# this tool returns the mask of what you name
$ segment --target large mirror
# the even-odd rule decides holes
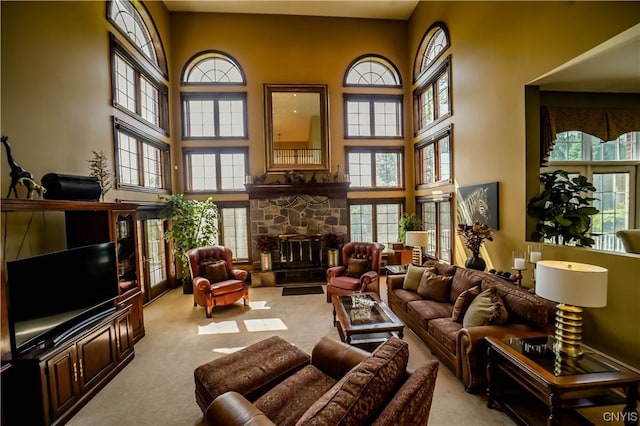
[[[327,85],[281,84],[264,84],[267,172],[280,172],[293,170],[312,171],[329,171],[328,101],[327,90]]]

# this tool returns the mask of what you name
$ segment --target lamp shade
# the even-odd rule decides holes
[[[607,302],[607,287],[608,269],[597,266],[574,262],[565,261],[543,260],[537,262],[535,293],[542,297],[559,303],[581,307],[605,307]]]
[[[406,245],[413,247],[423,247],[427,246],[428,242],[428,235],[426,231],[406,231]]]

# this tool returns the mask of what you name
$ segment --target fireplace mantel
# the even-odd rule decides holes
[[[323,196],[331,198],[346,198],[347,192],[350,182],[332,182],[330,183],[303,183],[281,184],[245,184],[250,199],[272,199],[294,195],[304,195]]]

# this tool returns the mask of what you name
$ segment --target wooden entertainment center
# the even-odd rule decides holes
[[[2,424],[63,425],[135,357],[134,343],[144,336],[143,297],[140,276],[137,222],[137,208],[134,204],[73,201],[1,199],[3,246],[2,253],[2,297],[0,309],[2,313]],[[67,249],[114,241],[117,247],[118,295],[114,310],[74,330],[72,335],[53,346],[37,347],[16,357],[12,355],[8,329],[5,262],[21,254],[7,253],[7,241],[21,244],[28,237],[38,241],[37,247],[41,250],[49,244],[48,238],[56,237],[63,226]],[[39,285],[63,285],[63,277],[52,277],[52,282]]]

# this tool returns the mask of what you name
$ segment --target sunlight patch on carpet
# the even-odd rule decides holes
[[[233,353],[242,349],[246,347],[247,346],[244,346],[240,347],[220,348],[214,348],[211,352],[223,354],[228,354]]]
[[[268,302],[264,301],[250,301],[249,304],[252,310],[269,310],[272,308],[267,306],[266,307],[267,303]]]
[[[249,332],[267,331],[282,330],[287,330],[288,328],[280,318],[266,318],[262,319],[256,319],[244,320],[245,326]]]
[[[207,325],[202,326],[198,326],[198,335],[224,334],[237,333],[241,332],[236,321],[224,321],[219,323],[213,322]]]

